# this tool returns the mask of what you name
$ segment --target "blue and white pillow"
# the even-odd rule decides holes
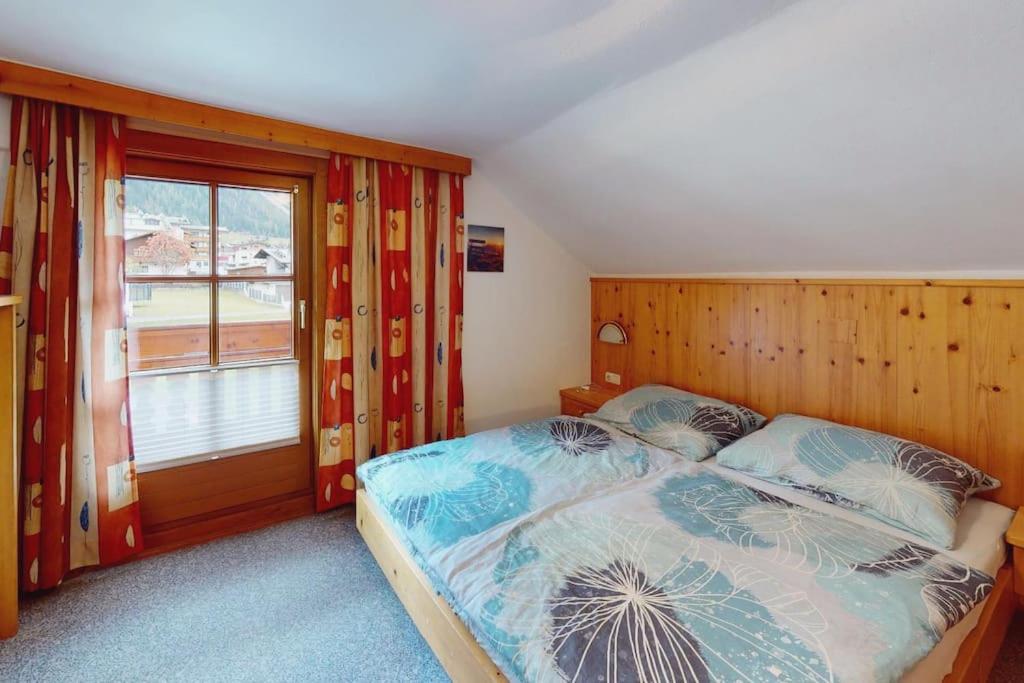
[[[780,415],[762,430],[722,450],[718,455],[717,463],[762,479],[800,490],[828,502],[852,509],[921,537],[944,548],[953,548],[957,519],[966,500],[976,492],[999,488],[1000,482],[974,467],[938,450],[889,435],[798,415]]]
[[[693,461],[703,460],[713,455],[721,448],[759,428],[766,421],[763,416],[745,407],[661,385],[644,385],[628,392],[604,404],[592,417],[656,446],[676,452]]]

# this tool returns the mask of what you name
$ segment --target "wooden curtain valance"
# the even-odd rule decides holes
[[[183,126],[254,139],[395,162],[464,175],[471,174],[471,159],[448,153],[344,133],[188,101],[31,66],[0,60],[0,93],[30,97],[136,117],[173,125]]]

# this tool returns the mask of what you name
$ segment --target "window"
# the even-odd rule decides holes
[[[295,178],[227,169],[144,159],[130,161],[126,187],[125,232],[126,300],[132,424],[136,460],[141,471],[296,445],[301,438],[303,363],[300,341],[306,310],[296,273],[296,198],[300,190]]]

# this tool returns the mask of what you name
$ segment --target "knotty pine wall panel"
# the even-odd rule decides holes
[[[606,370],[621,374],[624,389],[646,383],[663,383],[746,405],[770,417],[784,412],[795,412],[885,432],[931,445],[976,465],[1002,480],[1004,487],[988,496],[1011,507],[1024,504],[1024,335],[1024,281],[929,281],[661,280],[593,278],[592,283],[592,381],[603,385]],[[618,320],[627,330],[630,342],[622,347],[596,341],[597,327],[605,320]]]

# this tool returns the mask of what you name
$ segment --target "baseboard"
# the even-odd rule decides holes
[[[144,530],[145,549],[134,558],[138,559],[148,557],[190,546],[205,543],[216,539],[262,528],[285,521],[313,514],[315,507],[314,492],[307,491],[296,494],[290,494],[194,517],[159,525]]]

